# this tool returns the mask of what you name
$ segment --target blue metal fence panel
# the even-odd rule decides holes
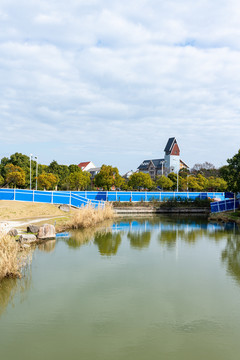
[[[90,203],[94,206],[103,206],[104,201],[138,202],[143,201],[143,202],[152,200],[165,201],[172,199],[181,200],[189,199],[194,200],[198,198],[202,199],[211,198],[217,198],[221,200],[225,200],[225,194],[218,192],[205,193],[197,192],[155,192],[133,191],[82,191],[78,192],[62,191],[42,191],[15,189],[0,189],[0,200],[11,200],[48,203],[59,204],[71,204],[78,207],[82,205],[86,205]],[[215,209],[214,205],[212,209]]]
[[[104,206],[102,201],[99,201],[94,199],[90,200],[78,194],[75,194],[68,191],[37,191],[33,190],[11,189],[0,189],[0,200],[9,200],[22,201],[42,203],[63,204],[68,204],[77,207],[85,206],[90,204],[95,207]]]
[[[12,189],[0,189],[0,199],[3,200],[14,200],[14,190]]]
[[[211,212],[214,213],[228,211],[232,211],[239,208],[240,201],[239,200],[229,199],[225,199],[227,200],[215,202],[211,203]]]
[[[166,201],[172,199],[183,200],[190,199],[190,200],[211,198],[212,199],[216,198],[220,200],[225,200],[225,193],[221,192],[161,192],[155,192],[133,191],[82,191],[80,192],[74,192],[90,200],[100,200],[113,202],[114,201],[126,202],[133,201],[131,202],[148,201],[155,200],[162,201]]]

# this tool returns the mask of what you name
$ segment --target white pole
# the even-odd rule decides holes
[[[178,193],[179,185],[179,169],[177,172],[177,191]]]
[[[36,161],[36,191],[37,189],[37,183],[38,169],[38,157],[37,156],[35,157]]]
[[[31,189],[31,162],[32,154],[30,154],[30,191]]]

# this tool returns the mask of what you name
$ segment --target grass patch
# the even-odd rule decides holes
[[[10,201],[0,200],[0,220],[14,220],[21,219],[34,218],[50,216],[59,216],[66,215],[66,212],[59,209],[57,205],[37,203],[25,202]]]
[[[240,224],[240,211],[239,209],[234,212],[226,212],[214,213],[210,214],[209,219],[209,220],[213,221],[224,222],[234,222],[238,224]]]

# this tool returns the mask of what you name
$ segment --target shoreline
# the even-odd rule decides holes
[[[122,214],[204,214],[208,215],[210,213],[210,209],[206,208],[202,208],[184,207],[175,207],[171,208],[171,207],[167,208],[167,207],[162,208],[146,207],[116,207],[118,208],[114,208],[114,211],[117,215]]]
[[[208,221],[215,221],[221,223],[225,223],[230,222],[235,223],[238,225],[240,225],[240,210],[235,211],[237,212],[229,212],[215,213],[211,213],[208,218]]]

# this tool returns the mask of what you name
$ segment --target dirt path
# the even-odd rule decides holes
[[[63,215],[61,216],[41,217],[28,219],[18,220],[4,221],[0,221],[0,231],[7,233],[10,229],[17,228],[22,228],[28,226],[29,224],[40,223],[54,219],[65,218],[65,216]]]

